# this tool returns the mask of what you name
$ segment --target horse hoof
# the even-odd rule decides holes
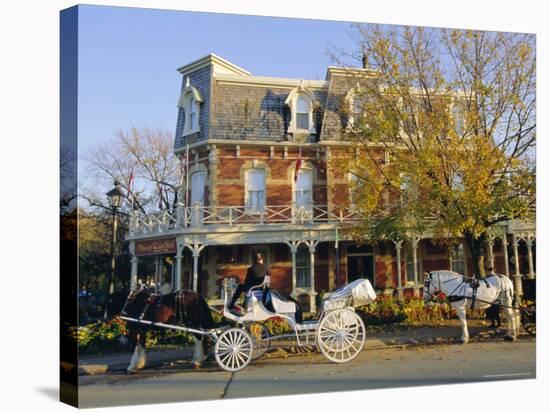
[[[516,338],[512,336],[506,335],[505,337],[504,335],[504,340],[507,341],[508,341],[512,342],[516,340]]]
[[[462,344],[466,344],[470,341],[467,339],[460,339],[460,343]]]
[[[196,369],[200,369],[201,368],[201,364],[199,363],[193,363],[193,364],[192,368],[196,370]]]

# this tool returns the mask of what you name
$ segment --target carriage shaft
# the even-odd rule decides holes
[[[214,333],[202,330],[168,324],[163,323],[137,319],[125,316],[121,316],[120,318],[126,321],[133,322],[139,324],[143,324],[151,326],[164,328],[177,330],[189,333],[196,334],[205,335],[210,336],[217,339],[217,335]]]

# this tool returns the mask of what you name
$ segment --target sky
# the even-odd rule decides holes
[[[324,79],[327,66],[336,64],[328,55],[329,44],[348,50],[354,50],[354,43],[349,35],[350,23],[318,20],[282,18],[100,6],[79,6],[79,84],[78,119],[79,149],[80,155],[95,143],[112,137],[116,130],[137,127],[159,128],[171,132],[175,131],[177,111],[176,105],[182,80],[176,69],[212,52],[255,75],[312,79]]]

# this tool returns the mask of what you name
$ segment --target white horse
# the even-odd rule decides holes
[[[498,302],[504,310],[507,321],[506,339],[514,340],[517,336],[519,329],[519,311],[513,308],[514,287],[510,279],[502,275],[491,275],[480,280],[476,280],[479,284],[475,290],[470,281],[456,272],[444,270],[439,270],[426,273],[423,292],[424,300],[426,304],[440,293],[444,293],[455,310],[460,321],[462,329],[461,341],[466,344],[469,340],[466,316],[466,310],[470,308],[477,309],[486,309],[491,305]]]

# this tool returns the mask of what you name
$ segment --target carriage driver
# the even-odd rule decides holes
[[[255,264],[248,268],[244,284],[239,284],[229,304],[228,309],[229,311],[234,312],[236,311],[234,306],[237,300],[242,293],[247,291],[251,288],[255,286],[263,285],[264,292],[264,296],[268,286],[264,282],[264,278],[269,275],[267,267],[265,263],[263,255],[258,251],[255,256]]]

